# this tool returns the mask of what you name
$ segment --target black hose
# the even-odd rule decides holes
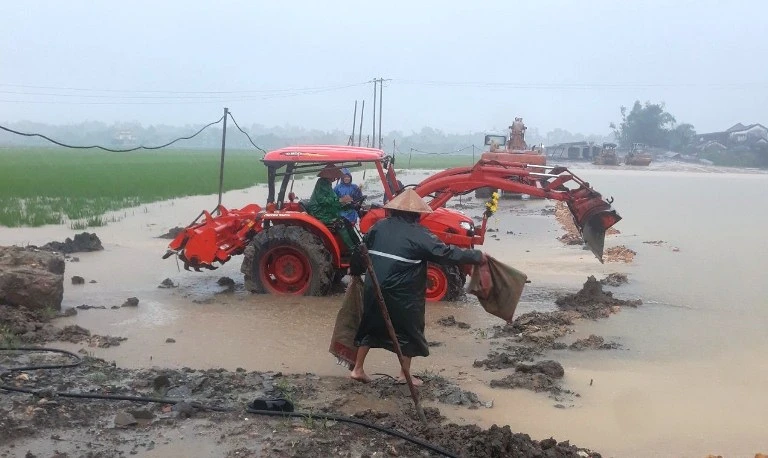
[[[437,446],[399,431],[382,427],[356,418],[331,414],[320,414],[308,412],[290,412],[263,410],[259,410],[248,407],[246,411],[250,413],[259,415],[301,418],[313,418],[329,420],[363,426],[407,441],[434,452],[450,458],[458,458],[458,456]],[[180,399],[158,398],[151,397],[102,394],[74,393],[33,389],[0,384],[0,390],[36,395],[51,393],[56,396],[61,397],[81,399],[95,399],[115,401],[120,400],[136,402],[148,402],[174,405],[184,401]],[[64,364],[10,367],[4,368],[4,372],[0,371],[0,376],[12,372],[46,369],[70,368],[80,365],[83,361],[81,357],[75,353],[64,350],[42,347],[17,347],[15,348],[0,348],[0,351],[25,351],[48,352],[63,354],[75,358],[74,362]],[[223,412],[236,410],[231,408],[204,405],[194,402],[190,405],[196,408],[204,410]]]
[[[386,428],[352,417],[329,414],[322,414],[307,412],[289,412],[277,411],[259,410],[248,407],[247,412],[260,415],[319,419],[323,419],[353,424],[373,429],[405,440],[442,455],[451,458],[459,458],[458,456],[448,451],[430,443],[393,429]]]

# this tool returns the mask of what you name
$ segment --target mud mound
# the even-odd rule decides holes
[[[562,310],[578,312],[583,318],[595,319],[607,317],[614,313],[624,306],[637,307],[643,303],[639,300],[626,300],[614,299],[612,292],[604,292],[600,283],[596,280],[594,276],[589,276],[582,289],[578,292],[574,294],[568,294],[557,298],[555,302]]]
[[[637,253],[623,245],[619,245],[621,246],[612,247],[605,250],[603,258],[605,262],[618,262],[631,263]]]
[[[504,348],[504,351],[489,353],[487,358],[483,360],[476,360],[473,364],[474,367],[484,367],[489,370],[497,370],[511,368],[515,367],[522,362],[532,361],[544,352],[534,347],[519,345],[509,345]]]
[[[47,252],[40,251],[32,247],[25,248],[12,246],[10,247],[0,247],[0,303],[41,311],[47,309],[60,310],[63,296],[63,275],[65,267],[64,260],[61,256]]]
[[[577,340],[569,346],[570,349],[580,351],[591,349],[610,350],[622,348],[620,344],[613,342],[606,343],[604,338],[593,334],[586,338]]]
[[[443,317],[437,320],[437,323],[441,325],[447,327],[451,327],[455,326],[461,329],[469,329],[470,325],[464,322],[457,321],[453,315],[448,315],[450,316]]]
[[[43,250],[52,251],[68,254],[79,252],[86,252],[99,251],[104,249],[98,236],[94,233],[89,233],[83,232],[74,236],[74,239],[68,238],[63,242],[50,242],[39,248]]]
[[[628,278],[627,274],[613,272],[600,281],[601,284],[610,286],[617,287],[622,285],[628,283]]]

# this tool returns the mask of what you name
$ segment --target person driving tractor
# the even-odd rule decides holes
[[[362,201],[363,197],[360,187],[352,182],[352,176],[350,172],[346,167],[340,170],[343,174],[341,182],[334,187],[334,191],[339,198],[347,196],[351,197],[353,203]],[[349,208],[345,209],[342,209],[340,214],[354,225],[358,221],[358,212],[353,208]]]
[[[351,251],[358,245],[353,241],[358,236],[351,231],[349,220],[341,217],[341,212],[353,201],[352,197],[348,195],[340,197],[334,192],[331,182],[340,179],[344,176],[343,172],[336,166],[329,164],[322,169],[317,175],[319,178],[316,183],[307,208],[307,212],[319,220],[328,227],[335,229],[348,249]]]

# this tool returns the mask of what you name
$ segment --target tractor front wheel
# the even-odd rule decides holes
[[[450,266],[434,263],[429,263],[427,269],[426,300],[430,302],[445,301],[456,301],[463,295],[466,278],[462,273],[458,266]]]
[[[334,271],[331,256],[319,237],[303,228],[296,226],[275,225],[257,234],[245,251],[241,270],[244,275],[246,288],[252,292],[261,293],[318,296],[327,295],[331,286]]]

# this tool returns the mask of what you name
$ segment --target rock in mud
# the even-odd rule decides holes
[[[52,251],[69,254],[79,252],[86,252],[99,251],[104,249],[98,236],[94,233],[89,233],[83,232],[74,236],[74,239],[68,238],[63,242],[50,242],[39,248],[43,250]]]
[[[606,343],[604,338],[593,334],[586,338],[577,340],[568,347],[573,350],[580,351],[591,349],[609,350],[622,348],[620,344],[613,342]]]
[[[177,413],[175,414],[180,418],[188,418],[192,417],[195,413],[197,409],[191,404],[187,402],[179,402],[172,407],[172,411]]]
[[[471,327],[468,323],[457,321],[453,315],[448,315],[450,316],[443,317],[437,320],[437,323],[443,326],[447,327],[451,327],[455,326],[461,329],[468,329]]]
[[[134,416],[129,413],[124,411],[119,411],[116,415],[114,419],[114,424],[116,428],[120,428],[135,425],[139,423]]]
[[[612,293],[603,291],[602,286],[594,276],[589,276],[583,287],[579,292],[558,297],[555,302],[562,310],[578,312],[582,317],[591,319],[604,318],[608,317],[614,311],[614,307],[637,307],[643,303],[639,300],[622,300],[614,298]]]
[[[104,306],[93,306],[86,304],[82,304],[74,308],[81,310],[98,309],[106,309],[106,307]]]
[[[164,288],[166,289],[171,288],[175,288],[179,285],[174,284],[174,282],[169,278],[165,278],[158,286],[158,288]]]
[[[71,283],[74,285],[82,285],[85,283],[85,279],[83,277],[79,276],[72,276],[71,279]]]
[[[186,228],[183,227],[176,227],[169,229],[169,231],[168,232],[164,234],[159,236],[158,238],[167,239],[173,239]]]
[[[0,247],[0,302],[11,306],[22,307],[38,312],[47,309],[60,310],[63,296],[63,275],[65,267],[64,259],[59,255],[34,249],[35,248],[9,247]]]
[[[552,360],[543,360],[530,365],[526,364],[519,364],[516,368],[516,372],[527,373],[540,373],[552,378],[562,378],[564,375],[564,370],[561,364]]]
[[[139,303],[139,299],[135,297],[130,297],[120,306],[123,307],[137,307]]]
[[[628,283],[628,278],[627,274],[614,272],[615,273],[611,273],[601,280],[599,281],[603,285],[617,287],[622,285]]]
[[[221,277],[217,280],[217,284],[220,286],[232,288],[235,286],[235,281],[232,279],[228,277],[224,276],[225,277]]]

